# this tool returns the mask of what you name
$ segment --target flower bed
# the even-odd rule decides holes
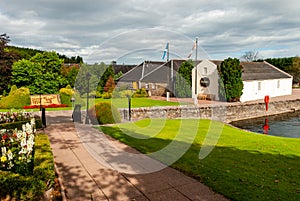
[[[29,121],[33,118],[33,114],[28,112],[24,112],[25,111],[21,112],[8,112],[0,113],[0,124],[6,123],[10,123],[24,121]]]
[[[0,170],[10,171],[21,174],[26,175],[31,174],[33,170],[34,145],[35,131],[35,121],[33,117],[31,122],[23,125],[21,130],[16,129],[12,130],[8,130],[4,129],[0,130]]]
[[[42,108],[55,108],[64,107],[68,107],[68,105],[66,104],[52,104],[48,105],[42,105]],[[23,109],[35,109],[40,108],[40,105],[31,105],[27,106],[24,106]]]

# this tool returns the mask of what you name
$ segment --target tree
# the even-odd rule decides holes
[[[37,53],[35,56],[28,60],[24,59],[14,63],[12,69],[12,83],[18,87],[25,86],[29,88],[31,94],[51,94],[58,93],[59,89],[67,85],[67,81],[61,74],[61,72],[63,61],[62,59],[59,59],[58,55],[54,52],[45,52],[41,53]]]
[[[175,82],[175,93],[176,97],[184,98],[185,97],[191,97],[192,93],[191,89],[192,81],[192,70],[194,67],[192,63],[188,61],[184,61],[181,65],[176,75]]]
[[[116,86],[115,82],[112,76],[109,76],[109,77],[104,88],[104,91],[107,92],[112,93],[114,90]]]
[[[18,59],[18,55],[13,52],[7,50],[7,46],[10,41],[9,36],[5,35],[7,34],[4,34],[0,35],[0,94],[6,93],[4,92],[7,91],[9,86],[11,82],[11,75],[12,77],[11,71],[13,63]]]
[[[74,86],[77,91],[82,95],[87,92],[87,81],[86,77],[87,73],[90,73],[92,75],[89,81],[89,86],[90,92],[93,91],[98,91],[100,81],[101,81],[103,75],[107,68],[107,65],[102,62],[101,64],[96,63],[92,65],[83,64],[80,69],[77,75],[76,80]],[[103,86],[104,87],[108,78],[107,76],[107,78],[105,81]],[[103,87],[102,89],[103,92]]]
[[[101,75],[100,76],[100,80],[98,86],[98,90],[101,94],[104,90],[104,88],[109,78],[110,77],[114,78],[115,77],[114,68],[113,70],[112,65],[109,65],[105,70],[103,74]]]
[[[255,61],[260,59],[260,56],[258,51],[254,52],[255,51],[246,51],[242,57],[241,56],[241,60],[249,62]]]
[[[227,101],[231,102],[235,101],[239,101],[240,97],[241,97],[243,88],[242,75],[242,67],[239,60],[235,58],[234,59],[230,58],[228,58],[223,61],[219,67],[218,65],[218,69],[220,76],[219,91],[220,93],[221,99],[225,99],[223,98],[225,97]]]
[[[292,67],[289,73],[293,76],[293,82],[296,83],[300,83],[300,57],[294,57],[292,61]]]

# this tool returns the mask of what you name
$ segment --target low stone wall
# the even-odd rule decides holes
[[[300,110],[300,99],[296,99],[298,100],[294,100],[271,102],[269,104],[269,110],[266,112],[264,103],[243,103],[221,104],[214,104],[206,106],[192,106],[179,106],[157,107],[133,108],[131,111],[131,120],[135,121],[136,120],[147,118],[168,118],[172,119],[179,118],[204,118],[217,120],[222,121],[228,123],[233,121],[264,116],[277,114],[289,112],[292,112],[296,110]],[[120,109],[120,112],[124,120],[128,120],[128,109]]]

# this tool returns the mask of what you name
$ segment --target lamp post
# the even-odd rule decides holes
[[[131,96],[129,95],[127,95],[128,101],[128,120],[131,121]]]
[[[131,94],[129,95],[130,94],[127,95],[128,101],[128,120],[131,121],[131,97],[133,93],[133,89],[131,86],[130,91],[131,89]]]
[[[91,77],[91,75],[88,71],[86,75],[87,83],[87,98],[86,109],[86,113],[85,124],[89,124],[88,110],[89,108],[89,81]]]
[[[74,108],[75,98],[73,96],[71,99],[73,110]]]

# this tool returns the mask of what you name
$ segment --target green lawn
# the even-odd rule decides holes
[[[300,200],[300,139],[276,137],[242,131],[219,122],[213,122],[209,120],[170,120],[152,119],[151,121],[146,119],[133,123],[128,123],[110,127],[102,126],[101,128],[104,132],[137,149],[144,153],[150,153],[160,150],[168,145],[178,133],[178,128],[183,135],[176,140],[178,147],[183,146],[189,141],[194,129],[197,128],[197,133],[192,145],[186,153],[176,162],[171,166],[187,174],[196,178],[216,191],[233,200]],[[200,160],[198,156],[207,132],[210,126],[213,134],[215,129],[224,127],[218,142],[211,153],[205,158]],[[134,138],[124,134],[122,131],[136,137]],[[148,139],[140,139],[149,136],[154,136]]]
[[[188,104],[187,103],[169,102],[161,100],[154,100],[150,98],[132,98],[131,101],[131,107],[133,108],[146,107],[165,106],[176,106],[184,104]],[[128,100],[127,98],[123,98],[103,99],[97,98],[95,99],[91,98],[89,101],[89,106],[91,106],[95,104],[95,103],[104,102],[110,102],[118,108],[128,108]],[[61,108],[46,108],[46,111],[51,111],[68,110],[72,110],[72,107],[63,107]],[[0,112],[6,112],[12,110],[10,109],[0,109]],[[25,111],[39,111],[39,109],[29,109]],[[13,109],[14,111],[18,111],[20,109]],[[82,105],[82,109],[84,109],[87,107],[83,106]]]
[[[154,100],[150,98],[132,98],[131,101],[131,107],[134,108],[145,107],[164,106],[176,106],[185,103],[171,102],[160,100]],[[99,99],[92,99],[89,104],[92,105],[95,103],[104,102],[110,102],[118,108],[128,108],[128,99],[126,98],[119,98],[107,99],[103,99],[97,98]]]

